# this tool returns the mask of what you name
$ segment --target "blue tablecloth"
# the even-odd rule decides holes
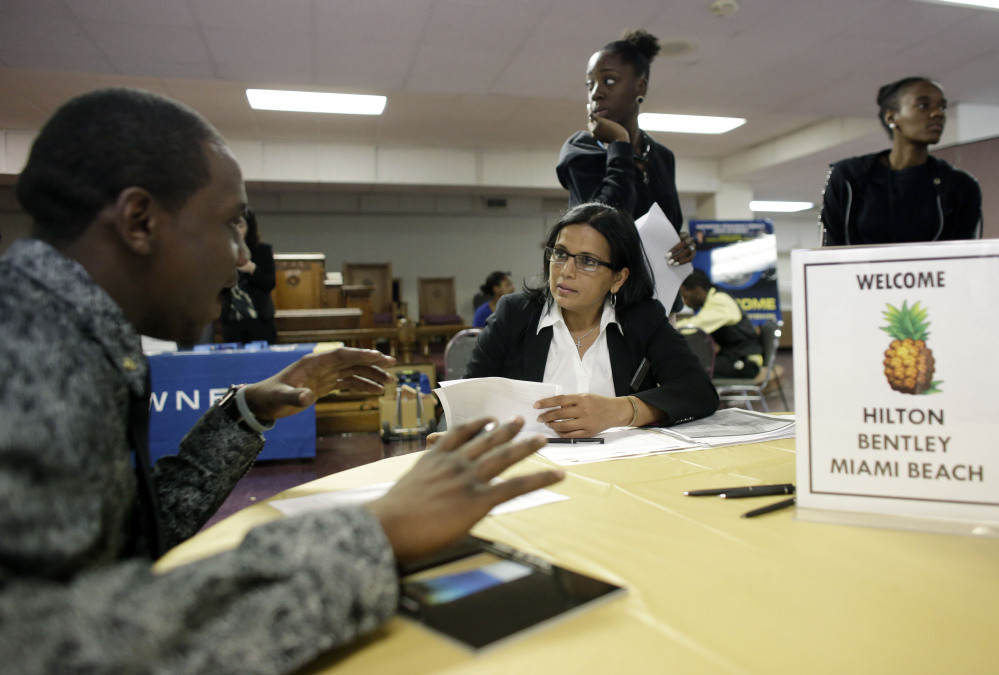
[[[152,463],[165,455],[177,453],[181,439],[210,406],[225,394],[231,384],[252,383],[269,377],[313,350],[314,344],[280,346],[275,349],[167,353],[150,356],[152,392],[150,407],[150,453]],[[315,457],[316,428],[314,406],[304,412],[278,420],[274,429],[264,433],[266,444],[259,460]]]

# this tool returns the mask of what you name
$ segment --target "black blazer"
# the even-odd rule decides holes
[[[273,320],[275,316],[275,309],[271,293],[276,285],[276,268],[271,245],[261,242],[251,250],[251,260],[257,265],[251,276],[243,272],[239,272],[241,285],[250,297],[258,314],[258,318],[264,320]],[[221,314],[222,323],[226,323],[230,301],[230,295],[225,292]],[[244,278],[248,278],[248,284],[242,284]]]
[[[717,392],[684,338],[670,325],[662,304],[655,300],[648,300],[616,314],[623,332],[613,325],[608,327],[607,338],[616,396],[633,395],[668,415],[661,424],[666,426],[708,416],[717,410],[719,401]],[[533,301],[524,293],[503,296],[479,337],[468,364],[465,378],[497,376],[529,381],[542,382],[553,333],[551,326],[538,333],[537,328],[545,310],[543,303]],[[630,383],[644,357],[650,361],[648,373],[635,392],[631,390]]]

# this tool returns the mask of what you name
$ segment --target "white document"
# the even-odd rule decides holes
[[[718,411],[706,418],[660,430],[661,433],[671,435],[710,447],[746,444],[786,438],[794,438],[796,433],[795,419],[794,415],[773,415],[736,408],[729,408]]]
[[[290,516],[347,505],[369,502],[382,496],[393,486],[395,482],[384,482],[360,488],[350,489],[273,501],[268,503],[286,516]],[[542,488],[515,498],[496,506],[488,514],[496,515],[523,510],[550,503],[568,500],[568,497]]]
[[[689,263],[673,266],[666,261],[665,254],[680,241],[679,235],[657,203],[653,203],[648,213],[640,217],[635,221],[655,278],[657,297],[669,312],[678,293],[682,281],[693,272],[693,265]]]
[[[439,382],[440,387],[434,391],[441,403],[450,427],[481,416],[487,415],[503,421],[519,416],[525,420],[522,432],[540,433],[550,437],[555,433],[536,420],[543,410],[534,408],[534,403],[541,399],[561,395],[560,385],[524,381],[498,377],[489,377]]]
[[[619,427],[606,430],[599,435],[605,442],[601,444],[588,443],[576,444],[550,443],[538,451],[538,454],[559,465],[567,465],[587,463],[673,452],[702,449],[702,446],[692,441],[665,435],[653,429]]]

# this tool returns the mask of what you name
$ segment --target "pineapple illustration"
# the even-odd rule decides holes
[[[932,378],[934,372],[934,358],[932,352],[926,345],[930,322],[926,320],[928,311],[917,302],[910,308],[905,300],[900,309],[888,304],[888,309],[882,313],[888,325],[880,327],[894,338],[884,355],[884,373],[892,389],[906,394],[920,394],[936,388]]]

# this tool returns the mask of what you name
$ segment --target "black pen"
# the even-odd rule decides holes
[[[763,507],[746,512],[741,516],[744,518],[751,518],[769,513],[795,505],[796,500],[793,496],[792,498],[773,503]]]
[[[687,491],[682,494],[689,496],[717,496],[750,490],[756,495],[773,494],[790,494],[794,492],[794,488],[793,484],[781,484],[777,485],[764,485],[744,487],[736,487],[705,489]],[[780,491],[764,493],[759,490],[766,489],[778,489]]]
[[[579,438],[568,438],[559,437],[555,438],[547,438],[547,443],[575,444],[604,444],[604,438],[595,437]]]
[[[776,495],[782,495],[794,494],[795,490],[793,485],[790,484],[786,485],[776,485],[754,486],[730,490],[718,496],[723,499],[729,499]]]

